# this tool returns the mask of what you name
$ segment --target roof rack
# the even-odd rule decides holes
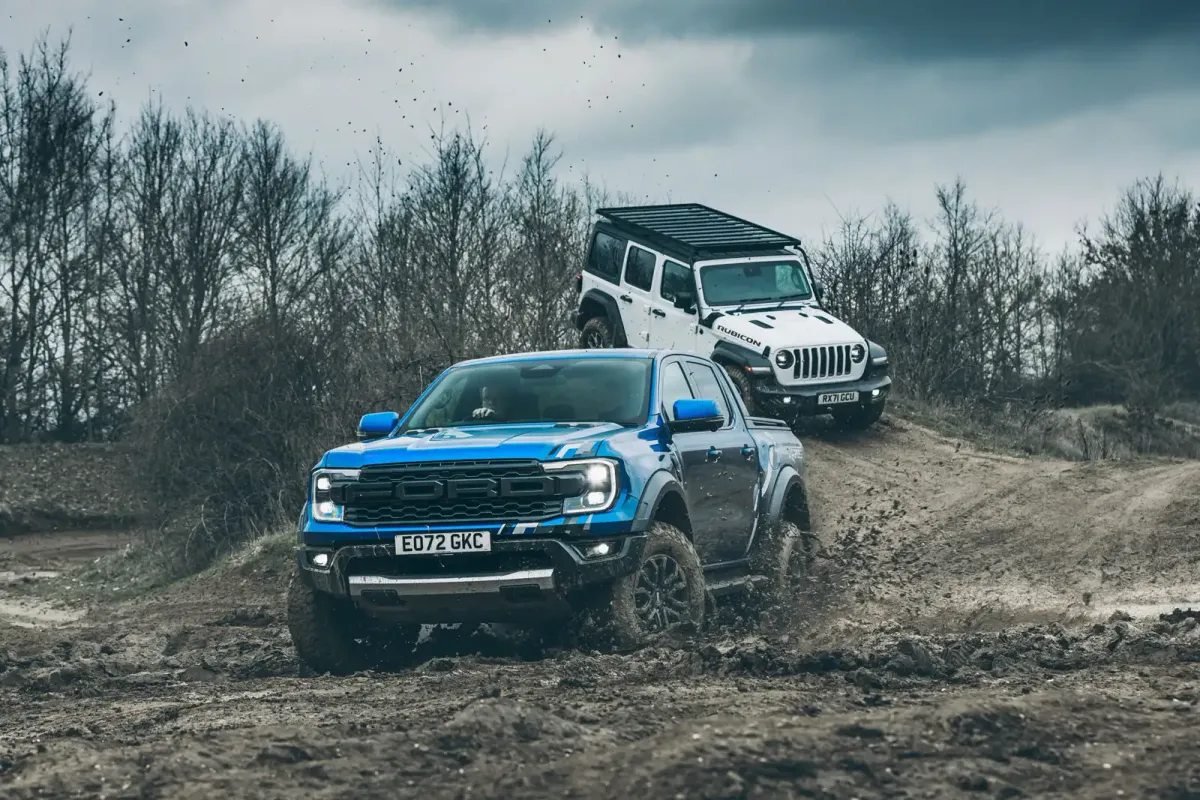
[[[698,203],[600,208],[595,212],[636,238],[665,243],[693,258],[734,253],[780,249],[789,246],[799,247],[801,242],[797,239]]]

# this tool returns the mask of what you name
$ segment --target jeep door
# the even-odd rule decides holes
[[[659,378],[663,414],[671,420],[674,400],[690,398],[713,399],[725,417],[726,423],[720,430],[676,433],[672,438],[680,459],[693,533],[694,544],[702,561],[706,565],[735,560],[744,556],[755,518],[755,502],[759,477],[757,454],[738,412],[734,409],[711,367],[703,361],[672,357],[663,362]]]
[[[618,298],[627,338],[630,347],[639,348],[650,346],[650,311],[652,300],[651,290],[653,286],[657,256],[652,252],[635,244],[631,243],[626,253],[624,266]]]
[[[660,261],[650,313],[650,340],[653,347],[696,352],[696,342],[698,322],[698,313],[694,304],[690,312],[675,307],[675,299],[682,291],[696,297],[695,285],[692,268],[674,260],[664,257]]]

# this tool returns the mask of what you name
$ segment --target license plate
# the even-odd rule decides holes
[[[834,392],[832,393],[823,393],[818,396],[818,405],[832,405],[859,402],[859,392]]]
[[[491,531],[463,531],[459,532],[425,533],[415,534],[398,534],[395,538],[396,555],[429,555],[486,552],[491,552]]]

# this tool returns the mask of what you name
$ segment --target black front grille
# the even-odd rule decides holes
[[[545,475],[538,461],[457,461],[431,463],[369,466],[362,469],[358,481],[347,487],[344,505],[344,522],[353,525],[395,525],[470,522],[528,522],[544,520],[561,514],[563,505],[562,496],[439,497],[426,499],[431,481],[501,481],[505,479],[540,478]]]
[[[343,570],[347,576],[366,575],[389,577],[431,577],[470,574],[502,574],[525,570],[552,568],[553,563],[549,555],[543,552],[516,552],[471,553],[434,556],[426,555],[402,557],[398,556],[358,556],[347,559]]]
[[[852,345],[826,345],[795,348],[793,352],[795,358],[793,372],[794,379],[817,379],[849,376],[854,368],[851,355]]]

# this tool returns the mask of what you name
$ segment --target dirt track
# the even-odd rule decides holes
[[[1200,698],[1200,614],[1158,615],[1176,606],[1200,608],[1200,463],[1076,465],[985,456],[905,423],[891,422],[870,435],[842,440],[826,432],[808,438],[815,509],[825,551],[804,597],[771,628],[754,633],[720,630],[627,656],[521,653],[499,640],[430,641],[418,666],[406,673],[341,679],[300,677],[280,615],[284,559],[253,558],[157,595],[70,621],[67,611],[30,629],[45,609],[25,601],[19,586],[0,584],[0,797],[688,797],[1200,797],[1198,702]],[[0,573],[54,568],[36,548],[0,541]]]

